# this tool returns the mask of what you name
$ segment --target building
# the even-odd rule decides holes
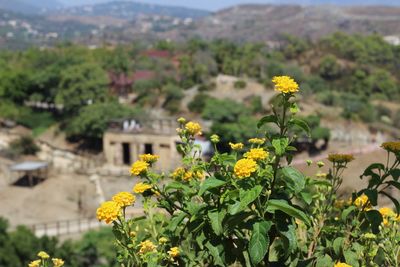
[[[117,166],[130,165],[134,162],[139,159],[139,155],[144,154],[153,154],[161,156],[155,165],[155,169],[163,171],[168,171],[173,169],[179,165],[181,157],[177,150],[176,146],[180,141],[179,137],[176,132],[177,124],[175,120],[169,119],[150,120],[145,122],[132,119],[125,119],[111,122],[108,129],[104,135],[103,140],[103,148],[105,157],[108,164]]]

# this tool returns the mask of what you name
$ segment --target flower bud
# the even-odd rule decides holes
[[[324,162],[320,161],[318,161],[317,164],[318,167],[320,168],[324,166],[325,166]]]
[[[220,139],[218,135],[214,134],[210,137],[211,142],[216,144],[217,143],[221,142],[220,141]]]
[[[182,124],[184,124],[186,121],[186,119],[182,117],[180,117],[180,119],[179,117],[177,121]]]
[[[306,161],[307,165],[310,166],[313,162],[313,161],[309,159],[307,160]]]

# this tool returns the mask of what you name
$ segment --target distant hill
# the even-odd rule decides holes
[[[195,36],[207,39],[224,38],[236,41],[260,41],[273,40],[283,33],[287,33],[303,37],[308,37],[314,39],[322,37],[337,31],[352,33],[368,34],[377,33],[384,35],[400,35],[400,7],[367,6],[357,7],[320,5],[314,6],[286,5],[243,5],[222,10],[211,15],[194,22],[190,27],[183,26],[171,32],[163,33],[165,37],[172,36],[186,38],[196,37]]]
[[[20,13],[31,14],[37,14],[43,12],[47,10],[53,10],[59,8],[60,8],[64,5],[55,0],[0,0],[0,9],[16,12]]]
[[[311,5],[327,5],[325,4],[334,5],[357,6],[371,5],[386,6],[400,6],[400,1],[392,0],[272,0],[268,3],[273,4],[286,4]]]
[[[204,17],[210,14],[210,12],[202,10],[180,7],[158,5],[127,1],[113,1],[107,3],[81,6],[66,8],[59,11],[58,14],[66,16],[92,16],[111,17],[119,19],[123,19],[132,20],[141,15],[156,15],[180,18],[190,18],[194,19]]]

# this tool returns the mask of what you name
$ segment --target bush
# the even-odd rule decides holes
[[[8,150],[11,155],[11,156],[16,157],[23,155],[36,155],[40,150],[39,146],[37,146],[34,139],[30,136],[23,136],[18,139],[17,139],[10,143],[9,148]]]
[[[341,74],[341,67],[338,63],[336,57],[332,55],[326,55],[321,61],[319,67],[319,73],[321,77],[327,80],[333,80],[339,78]]]
[[[245,81],[241,80],[238,80],[234,82],[234,88],[237,89],[242,89],[246,88],[247,84]]]
[[[206,94],[202,93],[200,93],[196,95],[190,103],[189,101],[188,107],[189,111],[197,113],[202,113],[207,102],[211,97]]]
[[[119,193],[98,208],[97,218],[113,225],[113,232],[117,241],[119,260],[124,266],[170,266],[174,265],[189,266],[229,266],[233,265],[250,266],[299,266],[345,266],[341,262],[354,266],[396,266],[399,253],[399,216],[390,208],[375,209],[380,195],[388,196],[396,206],[397,214],[400,210],[399,202],[384,190],[391,185],[400,189],[398,169],[400,162],[400,142],[388,142],[381,145],[394,160],[385,164],[371,164],[360,177],[369,180],[367,187],[354,193],[349,200],[340,199],[337,192],[343,181],[341,175],[355,157],[347,154],[330,154],[328,159],[332,166],[328,173],[319,172],[314,176],[307,177],[290,164],[295,150],[292,145],[294,133],[298,128],[310,135],[310,129],[306,122],[294,116],[289,110],[294,110],[295,93],[281,93],[277,98],[272,115],[266,116],[259,121],[258,128],[269,123],[279,130],[263,132],[265,138],[252,138],[248,144],[231,144],[233,153],[222,153],[218,150],[208,163],[201,160],[201,147],[194,145],[195,137],[201,133],[201,126],[197,123],[179,119],[180,125],[178,132],[181,139],[178,149],[183,155],[181,166],[168,175],[152,171],[152,166],[157,160],[157,156],[146,155],[132,165],[131,173],[142,181],[134,186],[133,192],[142,197],[146,216],[128,219],[124,215],[127,208],[135,203],[135,197],[127,192]],[[215,147],[220,141],[220,137],[212,135],[211,139]],[[312,125],[318,124],[318,118],[311,118]],[[158,216],[154,213],[156,208],[164,211]],[[325,164],[317,163],[320,168]]]

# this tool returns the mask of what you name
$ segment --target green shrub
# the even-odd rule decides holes
[[[238,80],[234,82],[234,88],[237,89],[242,89],[246,88],[247,84],[245,81],[241,80]]]

